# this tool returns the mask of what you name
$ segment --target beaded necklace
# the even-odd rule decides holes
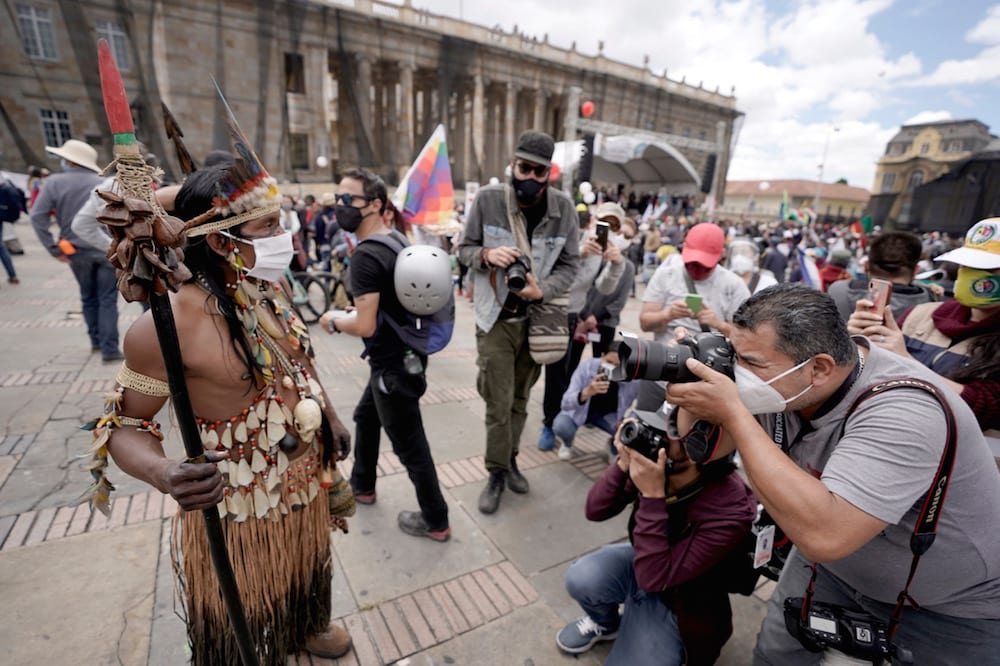
[[[241,522],[254,514],[257,518],[272,517],[299,509],[313,500],[319,491],[318,462],[315,455],[307,455],[290,463],[287,455],[303,442],[313,447],[322,421],[322,409],[325,403],[321,387],[307,368],[286,353],[277,340],[285,339],[294,350],[303,350],[310,359],[314,355],[307,329],[290,304],[280,284],[247,279],[244,275],[243,262],[236,247],[231,245],[226,259],[237,274],[236,284],[225,285],[233,290],[237,313],[255,364],[266,384],[251,404],[237,416],[214,421],[198,418],[204,448],[229,451],[231,458],[219,464],[228,481],[224,499],[219,504],[219,515]],[[279,393],[278,378],[283,388],[296,391],[299,399],[293,412]],[[205,292],[213,295],[203,274],[198,274],[197,283]]]

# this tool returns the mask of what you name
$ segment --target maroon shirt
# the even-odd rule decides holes
[[[588,493],[586,511],[587,520],[602,521],[617,515],[632,504],[633,510],[629,528],[631,542],[635,551],[633,564],[638,585],[643,591],[658,593],[676,615],[689,666],[714,663],[732,632],[731,608],[725,586],[712,570],[736,549],[744,545],[756,514],[756,498],[738,475],[733,473],[721,479],[709,481],[695,494],[672,503],[660,498],[642,498],[627,475],[614,463],[597,480]]]

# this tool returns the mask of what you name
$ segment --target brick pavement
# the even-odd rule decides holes
[[[463,498],[474,497],[487,476],[482,460],[482,406],[475,389],[475,350],[468,303],[459,298],[457,334],[450,348],[434,356],[422,405],[441,484],[452,511],[453,541],[443,545],[400,535],[392,522],[396,489],[410,489],[404,470],[386,442],[378,464],[381,509],[366,506],[352,521],[352,548],[335,549],[334,616],[354,637],[354,650],[337,662],[292,654],[289,664],[477,663],[486,664],[532,663],[538,666],[579,661],[594,663],[607,650],[576,660],[557,653],[550,632],[579,613],[561,589],[561,574],[574,558],[607,542],[607,537],[579,540],[580,534],[561,533],[573,521],[555,521],[541,513],[549,498],[532,494],[523,498],[506,495],[496,517],[484,517]],[[117,589],[130,590],[141,615],[125,617],[118,608],[102,608],[97,597],[85,627],[61,617],[59,641],[100,639],[95,649],[104,649],[107,662],[124,650],[112,637],[135,631],[143,641],[131,647],[146,655],[145,664],[175,663],[183,653],[182,624],[172,613],[152,613],[154,598],[169,609],[173,592],[163,538],[158,562],[144,574],[117,575],[84,558],[95,543],[124,544],[142,528],[167,534],[175,502],[114,471],[120,492],[114,493],[110,516],[91,514],[86,506],[55,498],[80,496],[89,480],[78,454],[86,450],[89,435],[74,428],[100,409],[101,395],[113,386],[114,367],[103,366],[91,355],[80,317],[72,276],[42,253],[26,224],[16,228],[29,254],[15,258],[23,284],[0,289],[0,331],[9,343],[0,348],[0,593],[12,576],[27,574],[4,567],[22,554],[43,566],[79,567]],[[579,507],[590,481],[604,470],[605,433],[582,428],[573,447],[579,452],[568,464],[536,448],[542,383],[534,391],[518,464],[533,481],[572,495]],[[16,617],[0,609],[0,645],[17,645],[15,658],[0,648],[0,662],[48,664],[46,639],[31,633],[27,620],[48,623],[85,592],[42,587],[38,594],[20,601]],[[358,340],[316,335],[320,374],[345,422],[367,376]],[[773,584],[763,584],[751,599],[734,599],[736,632],[720,663],[746,664],[753,636]],[[530,622],[516,643],[476,661],[451,656],[494,643],[509,622]],[[521,553],[502,546],[512,539],[537,540],[558,553],[558,564],[540,569]],[[357,576],[368,566],[393,566],[398,582],[374,590]],[[441,559],[451,562],[449,573],[430,580],[424,575]],[[139,315],[137,306],[122,306],[122,330]],[[623,320],[634,327],[638,303],[632,300]],[[50,564],[50,554],[59,552],[68,559]],[[603,532],[613,540],[625,532]],[[386,559],[375,565],[380,548]]]

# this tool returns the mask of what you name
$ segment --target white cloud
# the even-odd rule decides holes
[[[985,18],[966,34],[966,41],[973,43],[981,43],[989,45],[993,45],[1000,44],[1000,4],[989,9]]]
[[[652,70],[660,74],[666,67],[670,77],[726,92],[734,85],[739,109],[747,115],[730,168],[731,178],[816,178],[827,130],[832,122],[842,129],[831,138],[824,179],[846,178],[853,184],[870,187],[878,157],[898,126],[884,127],[869,119],[873,112],[898,104],[907,85],[923,73],[921,60],[913,53],[892,54],[871,27],[872,19],[892,7],[894,0],[804,0],[794,3],[769,3],[782,9],[777,13],[763,0],[620,0],[611,7],[605,0],[508,0],[504,3],[471,2],[459,0],[417,0],[416,4],[442,14],[456,16],[461,5],[466,20],[510,31],[516,22],[519,31],[539,38],[548,33],[550,43],[566,48],[575,41],[579,52],[596,54],[598,41],[603,41],[606,57],[638,65],[648,53]],[[989,34],[978,26],[969,35]]]
[[[928,123],[943,121],[953,119],[953,114],[949,111],[943,110],[929,111],[923,111],[903,121],[902,125],[908,125]]]

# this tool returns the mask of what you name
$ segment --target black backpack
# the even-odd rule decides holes
[[[13,222],[19,219],[21,213],[25,207],[25,197],[23,192],[10,181],[0,182],[0,221],[5,222]]]

